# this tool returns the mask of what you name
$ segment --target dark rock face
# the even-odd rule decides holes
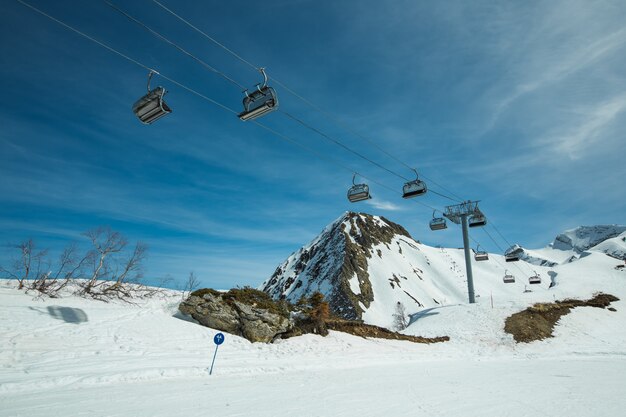
[[[235,301],[228,303],[218,294],[206,293],[201,296],[191,295],[179,305],[179,310],[184,314],[190,315],[201,324],[208,327],[244,337],[252,342],[270,342],[279,335],[290,329],[291,325],[290,320],[285,316],[271,312],[265,309]]]
[[[323,292],[333,313],[345,319],[352,320],[361,319],[363,311],[361,305],[368,308],[373,300],[373,292],[368,272],[368,261],[372,256],[373,247],[382,243],[388,246],[394,237],[400,235],[411,239],[410,234],[401,226],[382,217],[377,217],[364,213],[347,212],[324,230],[318,238],[289,257],[260,288],[275,299],[286,299],[294,304],[302,296],[308,296],[317,291]],[[358,282],[358,291],[351,290],[350,279],[353,286],[355,277]]]

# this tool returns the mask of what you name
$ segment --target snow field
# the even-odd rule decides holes
[[[450,342],[428,345],[401,341],[366,339],[332,331],[326,339],[312,334],[268,344],[254,344],[230,334],[219,348],[213,376],[207,375],[214,349],[212,339],[216,331],[199,326],[176,312],[182,294],[169,290],[163,297],[139,301],[135,304],[117,302],[106,303],[69,296],[57,299],[38,299],[15,289],[12,283],[0,281],[0,417],[133,416],[342,416],[418,415],[423,416],[611,416],[621,416],[626,406],[624,391],[626,368],[626,272],[615,269],[619,261],[596,251],[573,262],[546,268],[517,262],[517,266],[506,264],[501,256],[490,254],[490,261],[473,263],[477,304],[467,305],[464,260],[462,250],[433,248],[398,237],[388,246],[375,247],[368,269],[376,298],[365,314],[366,321],[389,326],[396,300],[404,302],[412,322],[404,333],[425,336],[450,336]],[[587,307],[577,308],[558,322],[553,339],[518,345],[503,329],[505,318],[535,303],[571,297],[588,298],[600,290],[622,299],[612,305],[617,311]],[[528,286],[520,270],[536,270],[543,278],[542,285]],[[502,284],[504,266],[517,276],[516,284]],[[548,271],[556,274],[557,286],[549,288]],[[388,283],[395,273],[400,286]],[[557,249],[543,249],[546,256]]]

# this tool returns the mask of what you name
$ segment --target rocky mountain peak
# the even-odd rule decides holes
[[[368,260],[374,253],[373,248],[381,244],[389,247],[393,239],[399,236],[412,240],[410,234],[401,226],[382,217],[349,211],[345,213],[323,230],[321,234],[310,243],[295,252],[275,270],[272,276],[261,285],[260,289],[275,298],[283,298],[295,303],[303,296],[308,296],[314,292],[319,291],[323,293],[334,311],[349,319],[360,319],[363,309],[368,307],[373,299],[373,294],[368,272]]]

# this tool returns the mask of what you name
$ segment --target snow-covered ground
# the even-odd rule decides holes
[[[615,312],[591,308],[577,308],[557,325],[556,338],[529,344],[516,344],[503,330],[504,318],[535,301],[572,296],[587,297],[595,291],[606,291],[626,300],[626,273],[612,268],[617,261],[598,252],[560,268],[567,281],[548,291],[518,292],[515,298],[505,291],[494,294],[492,309],[490,295],[482,292],[477,305],[455,304],[417,311],[405,332],[427,336],[448,335],[451,342],[429,345],[387,340],[368,340],[336,332],[325,338],[309,335],[272,344],[254,344],[229,334],[219,350],[213,376],[207,373],[214,350],[212,339],[216,332],[176,316],[180,294],[172,292],[166,297],[144,301],[137,305],[91,301],[70,296],[58,299],[34,299],[3,281],[0,290],[0,416],[214,416],[351,416],[408,415],[431,416],[621,416],[626,406],[624,387],[626,380],[626,301],[614,302]]]

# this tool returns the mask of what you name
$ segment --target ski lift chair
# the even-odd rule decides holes
[[[166,93],[166,90],[160,86],[152,90],[150,88],[150,81],[155,71],[151,71],[148,76],[147,89],[148,93],[135,102],[132,109],[134,113],[143,124],[151,124],[172,111],[170,107],[165,102],[163,98]]]
[[[369,191],[369,186],[364,183],[360,184],[356,184],[355,181],[356,174],[354,174],[353,179],[353,186],[348,190],[347,197],[349,201],[353,203],[366,200],[371,198]]]
[[[402,197],[406,199],[415,197],[427,193],[427,188],[426,183],[418,179],[418,175],[416,170],[414,170],[416,174],[416,179],[408,182],[404,184],[403,189],[403,193]]]
[[[433,211],[433,219],[429,222],[429,226],[431,230],[435,231],[438,230],[442,230],[447,228],[447,223],[445,218],[441,217],[435,217],[435,211]]]
[[[478,245],[474,255],[475,262],[476,261],[485,261],[489,259],[488,253],[485,251],[480,251]]]
[[[479,227],[484,226],[488,223],[487,222],[486,218],[483,213],[478,210],[476,210],[469,218],[469,227]]]
[[[511,274],[508,273],[508,271],[505,271],[505,274],[503,278],[503,282],[506,283],[514,283],[515,281],[515,277]]]
[[[434,231],[438,230],[442,230],[447,228],[447,224],[445,219],[443,218],[434,218],[430,221],[429,225],[430,229]]]
[[[529,284],[540,284],[541,282],[541,277],[535,272],[534,271],[534,275],[529,277]]]
[[[252,120],[260,117],[277,109],[278,107],[278,100],[275,90],[267,85],[268,78],[263,67],[259,69],[264,78],[263,85],[257,84],[256,90],[250,93],[246,89],[244,92],[245,96],[243,100],[243,104],[244,110],[237,116],[243,121]]]
[[[515,253],[507,253],[509,254],[505,254],[505,261],[508,262],[515,262],[520,260],[519,254]]]

